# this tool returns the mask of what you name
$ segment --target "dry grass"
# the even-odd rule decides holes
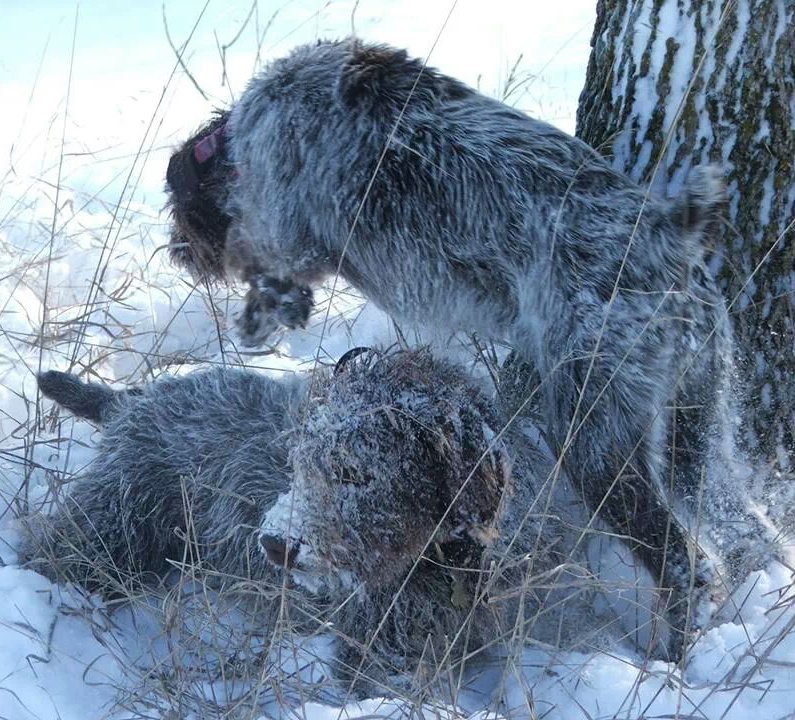
[[[116,204],[104,208],[106,221],[94,227],[79,227],[87,212],[100,201],[73,188],[64,172],[66,125],[49,139],[59,141],[57,182],[25,188],[8,175],[0,182],[0,197],[16,197],[0,218],[0,253],[7,263],[0,273],[0,383],[12,402],[0,411],[3,429],[0,485],[5,506],[0,508],[0,522],[29,512],[60,497],[79,468],[71,457],[91,442],[87,434],[40,399],[30,379],[36,371],[51,367],[78,372],[86,377],[132,385],[187,366],[219,363],[244,366],[312,368],[311,351],[285,358],[283,345],[245,352],[236,347],[228,322],[238,302],[224,289],[196,286],[180,278],[163,263],[163,219],[134,204],[139,166],[156,147],[156,128],[163,109],[157,105]],[[290,588],[243,581],[224,591],[211,590],[196,577],[200,558],[187,558],[160,591],[125,588],[121,597],[100,607],[95,597],[62,596],[61,614],[79,615],[109,656],[128,671],[123,683],[114,682],[115,706],[106,710],[143,718],[248,718],[285,716],[288,708],[301,718],[313,701],[336,706],[351,698],[344,687],[329,678],[327,663],[334,610],[307,611],[305,603],[293,603]],[[471,706],[481,687],[497,688],[490,702],[501,701],[500,712],[505,716],[544,718],[551,708],[537,697],[533,679],[565,696],[589,679],[584,659],[533,640],[534,627],[548,621],[541,613],[505,629],[504,637],[495,637],[491,658],[427,657],[414,680],[386,689],[403,703],[361,706],[359,717],[418,716],[448,718],[464,716],[443,708],[439,701]],[[772,590],[766,629],[747,629],[747,641],[722,679],[706,688],[687,684],[680,672],[636,656],[637,679],[626,695],[622,712],[645,718],[654,698],[642,686],[678,693],[679,718],[707,718],[714,696],[729,697],[724,714],[747,693],[766,694],[765,670],[795,669],[770,654],[793,634],[795,587],[789,585]],[[363,305],[354,292],[335,284],[324,297],[296,347],[306,349],[314,342],[315,362],[334,361],[336,352],[323,342],[329,337],[356,337]],[[504,349],[456,337],[447,349],[467,360],[478,376],[495,380]],[[96,262],[88,280],[56,272],[60,263],[74,264],[76,247]],[[615,639],[615,628],[595,625],[581,641],[580,649],[605,652],[605,636]],[[281,608],[276,632],[264,634],[258,620],[264,602]],[[608,587],[584,569],[581,593],[589,595],[621,589]],[[731,597],[720,614],[742,625],[744,597]],[[553,578],[537,576],[516,592],[555,590]],[[510,71],[505,98],[527,81],[516,64]],[[219,46],[221,73],[227,78],[226,51],[239,40],[240,34]],[[394,326],[395,338],[412,345],[422,338]],[[190,36],[176,53],[174,73],[183,68]],[[570,717],[593,717],[572,698]],[[259,55],[270,21],[257,28]],[[598,532],[589,524],[581,529],[584,544]],[[246,23],[260,22],[255,2]],[[532,411],[536,388],[531,382],[527,396]]]

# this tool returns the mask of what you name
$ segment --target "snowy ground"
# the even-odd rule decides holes
[[[239,689],[223,670],[224,647],[262,652],[262,641],[224,601],[196,594],[198,624],[188,644],[169,621],[168,601],[147,597],[112,612],[99,601],[16,566],[14,514],[47,497],[52,483],[78,470],[90,457],[91,429],[67,419],[52,420],[47,405],[37,405],[33,374],[40,368],[84,367],[107,381],[135,381],[220,360],[262,367],[274,373],[337,357],[352,345],[394,342],[395,329],[383,315],[343,288],[332,300],[327,324],[322,303],[308,330],[289,334],[267,354],[238,353],[229,321],[240,301],[222,290],[211,295],[180,278],[159,250],[167,239],[161,187],[169,149],[215,107],[233,98],[259,63],[304,41],[351,32],[408,47],[440,68],[570,131],[587,58],[594,3],[588,0],[547,5],[520,0],[441,2],[407,0],[214,2],[205,7],[187,0],[165,3],[82,2],[79,7],[55,0],[4,7],[2,26],[0,155],[9,161],[0,174],[0,507],[0,716],[14,720],[209,716],[208,706],[191,706],[195,696],[233,705]],[[564,720],[622,718],[795,719],[795,593],[789,573],[775,563],[734,592],[736,609],[695,643],[684,672],[659,662],[642,665],[629,646],[591,655],[527,647],[523,656],[485,673],[458,696],[458,710],[427,709],[426,717],[485,717],[481,712]],[[332,690],[318,702],[264,688],[256,710],[242,704],[229,717],[363,718],[409,716],[410,704],[370,699],[340,711]],[[273,656],[283,673],[296,672],[308,686],[324,686],[322,659],[328,655],[328,638],[318,637]],[[155,699],[138,694],[147,672],[161,683]],[[185,68],[179,68],[166,36],[164,18],[173,44],[184,49]],[[414,329],[402,328],[410,340],[440,340]],[[220,650],[211,669],[206,647]],[[467,357],[452,340],[447,351]]]

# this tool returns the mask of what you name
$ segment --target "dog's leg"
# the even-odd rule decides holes
[[[591,348],[573,353],[572,360],[556,370],[544,385],[548,417],[553,418],[552,434],[565,465],[591,512],[598,512],[614,531],[623,537],[654,577],[671,592],[667,619],[680,634],[699,625],[690,614],[703,598],[708,597],[713,583],[713,571],[708,559],[676,516],[662,487],[660,477],[668,414],[666,399],[674,381],[670,376],[671,358],[668,335],[662,328],[647,328],[640,335],[627,330],[638,326],[625,316],[624,321],[606,326],[593,361]],[[682,647],[682,636],[673,633],[671,655],[678,658]]]
[[[245,307],[237,322],[243,344],[247,346],[258,346],[280,327],[291,329],[305,327],[314,304],[312,290],[307,286],[297,284],[290,280],[283,280],[263,275],[255,275],[250,280],[250,288],[246,296]]]

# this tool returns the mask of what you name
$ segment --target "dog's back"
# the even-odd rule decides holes
[[[129,390],[115,391],[97,384],[83,382],[72,375],[51,371],[39,376],[42,392],[79,416],[98,423],[103,431],[93,460],[74,481],[67,496],[49,517],[33,516],[22,556],[35,560],[34,566],[49,575],[64,576],[92,588],[114,592],[134,578],[158,581],[171,569],[173,561],[189,560],[223,577],[259,579],[271,574],[255,540],[261,515],[289,485],[288,443],[283,439],[293,426],[296,409],[303,397],[303,383],[295,380],[276,381],[257,373],[220,368],[179,377],[168,377]]]

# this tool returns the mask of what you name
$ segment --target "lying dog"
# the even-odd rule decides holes
[[[228,369],[218,369],[171,378],[123,391],[81,381],[73,375],[51,371],[38,376],[41,392],[78,416],[100,425],[103,431],[95,458],[74,483],[74,487],[51,516],[31,516],[30,544],[22,554],[42,561],[34,566],[52,577],[55,570],[91,589],[99,589],[109,595],[122,594],[131,584],[159,582],[173,567],[172,562],[183,563],[228,581],[275,579],[276,575],[258,549],[255,533],[266,511],[290,485],[288,437],[293,430],[295,408],[301,403],[305,390],[301,380],[274,381],[255,373]]]
[[[425,354],[399,354],[395,359],[371,353],[346,366],[344,381],[328,376],[320,380],[308,406],[305,432],[300,434],[292,451],[294,478],[289,492],[283,494],[263,519],[262,542],[270,562],[287,569],[295,582],[311,591],[347,600],[334,613],[335,625],[359,640],[341,647],[340,658],[352,677],[381,678],[397,669],[412,670],[406,659],[432,657],[431,667],[458,666],[458,658],[476,655],[482,647],[529,636],[548,639],[551,625],[556,639],[569,644],[583,641],[572,633],[563,638],[552,618],[592,593],[595,584],[571,550],[582,526],[568,527],[560,507],[548,508],[538,491],[538,474],[552,467],[549,458],[537,445],[511,446],[498,413],[461,373]]]
[[[415,671],[421,658],[456,667],[468,653],[508,637],[534,633],[545,604],[573,563],[562,525],[533,507],[532,469],[542,456],[522,452],[516,474],[507,445],[499,436],[502,423],[489,401],[457,369],[421,351],[387,354],[368,352],[314,378],[310,396],[304,381],[276,381],[257,373],[219,368],[158,381],[127,391],[116,391],[51,370],[38,378],[42,392],[70,410],[103,426],[96,457],[76,480],[70,493],[51,515],[26,518],[26,541],[20,553],[34,569],[117,596],[141,584],[157,584],[176,566],[218,584],[278,582],[284,568],[306,590],[317,625],[331,622],[339,637],[340,674],[366,688],[371,681],[383,686],[394,673]],[[261,619],[265,631],[276,619],[278,608],[264,609]],[[571,578],[562,585],[573,595]],[[331,608],[325,617],[317,607]],[[300,591],[290,597],[300,604]]]
[[[662,482],[669,474],[672,406],[682,407],[675,443],[687,453],[687,477],[679,479],[697,496],[707,437],[717,417],[730,343],[723,302],[702,260],[702,235],[723,200],[723,183],[713,167],[696,168],[678,201],[656,199],[616,171],[586,144],[429,68],[399,49],[347,40],[301,47],[254,78],[236,105],[197,133],[170,159],[167,180],[173,217],[172,256],[199,277],[245,280],[250,286],[241,329],[255,343],[281,324],[292,328],[305,322],[312,305],[311,285],[336,272],[396,318],[510,341],[539,374],[546,432],[584,500],[628,543],[662,585],[673,589],[670,622],[683,633],[692,623],[690,605],[714,593],[715,570],[671,509]]]

